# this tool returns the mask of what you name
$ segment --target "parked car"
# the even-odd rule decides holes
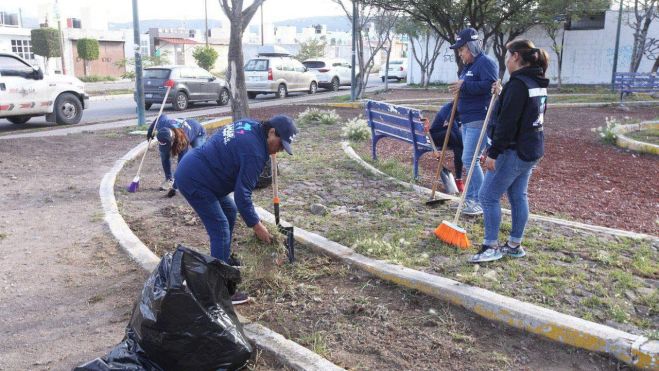
[[[395,79],[399,81],[407,78],[407,59],[392,59],[389,61],[388,78],[391,79]],[[385,81],[386,63],[381,65],[380,72],[379,76],[383,82]]]
[[[315,59],[308,59],[301,63],[316,75],[319,87],[334,91],[338,91],[341,85],[351,85],[351,66],[349,62],[343,59],[313,58]],[[358,79],[358,69],[356,72]]]
[[[267,54],[265,55],[260,55],[255,58],[248,60],[244,67],[247,92],[250,99],[254,98],[259,94],[275,93],[278,98],[283,98],[287,96],[289,92],[301,91],[305,91],[311,94],[316,94],[318,87],[318,83],[315,74],[309,71],[302,63],[288,55],[274,54]]]
[[[84,90],[84,83],[75,77],[62,75],[44,75],[40,68],[31,65],[20,57],[12,53],[0,53],[0,118],[5,118],[13,124],[23,124],[35,116],[46,116],[46,121],[61,124],[78,124],[82,117],[83,110],[89,107],[89,97]]]
[[[145,109],[149,110],[153,103],[161,104],[167,90],[166,86],[171,83],[172,87],[165,103],[171,103],[176,111],[185,110],[193,102],[215,102],[219,105],[227,105],[230,99],[228,84],[223,79],[219,79],[202,68],[182,65],[173,66],[158,66],[145,68],[143,74],[143,80],[145,100]]]

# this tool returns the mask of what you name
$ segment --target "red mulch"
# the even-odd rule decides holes
[[[605,125],[605,117],[612,116],[623,122],[626,115],[634,120],[656,119],[659,115],[656,107],[632,107],[630,112],[623,112],[616,108],[549,108],[547,114],[545,127],[546,155],[532,176],[529,187],[530,208],[533,213],[559,216],[592,224],[658,235],[659,228],[659,156],[639,154],[601,143],[591,128]],[[378,145],[378,155],[380,159],[394,158],[411,163],[411,146],[395,140],[381,140]],[[436,163],[430,155],[424,155],[420,162],[421,183],[429,188]],[[452,158],[445,162],[452,169]],[[364,148],[371,146],[369,142],[363,144]]]

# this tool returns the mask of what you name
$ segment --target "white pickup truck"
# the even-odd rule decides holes
[[[46,116],[46,121],[61,124],[76,124],[80,122],[83,110],[89,107],[89,97],[84,91],[84,83],[74,77],[62,75],[45,75],[38,67],[34,67],[18,56],[12,53],[0,52],[0,119],[4,118],[15,124],[25,124],[32,116]]]

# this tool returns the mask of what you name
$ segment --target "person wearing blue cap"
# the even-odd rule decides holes
[[[251,228],[260,240],[268,243],[272,242],[272,237],[254,209],[251,196],[269,156],[284,150],[292,156],[291,145],[298,131],[292,119],[283,115],[276,115],[267,120],[259,122],[251,119],[242,119],[229,124],[211,136],[205,145],[184,157],[177,167],[175,174],[176,183],[180,192],[199,216],[209,236],[211,256],[231,265],[239,265],[231,255],[232,234],[238,212],[247,226]],[[232,298],[234,305],[250,300],[243,292],[236,292]],[[228,195],[233,192],[233,199]]]
[[[457,81],[449,85],[449,91],[453,94],[459,94],[459,98],[457,110],[462,123],[462,134],[463,148],[462,161],[466,167],[465,172],[469,172],[473,156],[479,156],[486,143],[482,143],[481,148],[476,148],[480,132],[482,128],[491,96],[491,86],[498,78],[498,68],[496,62],[490,57],[484,54],[482,47],[482,41],[477,31],[472,28],[466,28],[459,33],[456,38],[456,43],[450,46],[451,49],[457,49],[460,58],[464,65]],[[478,197],[480,188],[483,182],[483,174],[480,164],[476,162],[470,183],[465,196],[465,206],[462,212],[468,215],[478,215],[483,213]]]
[[[172,176],[171,165],[171,156],[177,156],[179,163],[190,147],[197,148],[204,144],[206,140],[206,132],[203,126],[197,121],[193,119],[174,119],[170,118],[166,115],[161,115],[158,119],[153,122],[148,129],[147,134],[147,139],[151,139],[155,137],[158,140],[160,156],[165,178],[164,182],[160,185],[160,190],[169,192],[168,196],[172,197],[175,193],[174,188],[174,180]]]

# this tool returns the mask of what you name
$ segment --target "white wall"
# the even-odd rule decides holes
[[[565,38],[562,75],[562,83],[579,84],[607,84],[611,82],[618,11],[607,11],[604,30],[566,30]],[[453,51],[449,47],[448,43],[444,42],[433,73],[430,82],[450,82],[457,80],[457,67],[455,63]],[[626,18],[631,14],[623,13],[617,71],[622,72],[629,70],[633,45],[633,30],[626,23]],[[547,75],[553,83],[557,83],[557,69],[556,56],[551,47],[551,41],[540,27],[535,27],[521,37],[530,39],[539,47],[543,48],[550,54],[550,67]],[[420,83],[421,72],[418,65],[412,56],[411,47],[409,47],[408,66],[408,83]],[[644,56],[637,72],[650,72],[653,62]],[[649,37],[659,38],[659,21],[655,20],[649,30]],[[491,52],[487,53],[492,56]]]

